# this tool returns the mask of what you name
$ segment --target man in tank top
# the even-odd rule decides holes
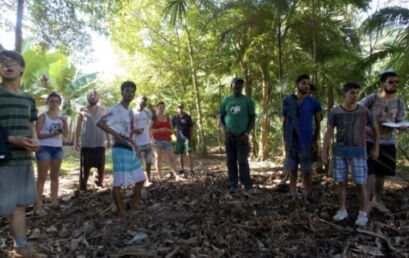
[[[98,106],[99,96],[95,90],[90,90],[87,94],[88,105],[82,108],[78,114],[75,142],[75,149],[81,153],[80,166],[80,190],[87,190],[87,183],[91,168],[94,167],[98,170],[98,175],[95,184],[98,186],[103,187],[103,181],[105,164],[105,139],[107,139],[106,143],[106,147],[110,148],[111,144],[109,135],[104,132],[95,125],[98,121],[106,112],[103,107]]]

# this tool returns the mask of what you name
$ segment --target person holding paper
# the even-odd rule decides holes
[[[396,150],[395,143],[394,128],[387,125],[387,123],[398,123],[404,121],[404,104],[402,100],[398,98],[395,94],[398,88],[399,79],[395,72],[386,72],[380,75],[380,81],[381,91],[370,95],[361,100],[361,104],[367,107],[375,118],[379,125],[380,135],[380,154],[377,160],[368,158],[368,188],[369,208],[374,207],[383,212],[389,212],[385,205],[381,203],[381,198],[384,187],[385,176],[395,176],[396,172]],[[368,150],[372,148],[373,144],[373,139],[371,131],[368,130],[367,146]]]

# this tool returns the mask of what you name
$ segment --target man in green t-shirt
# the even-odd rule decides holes
[[[227,158],[228,174],[231,194],[237,192],[238,180],[238,174],[239,172],[241,182],[245,187],[244,195],[249,196],[251,192],[252,186],[250,175],[250,170],[248,161],[248,157],[250,149],[249,142],[249,133],[254,126],[255,116],[255,109],[253,100],[248,96],[243,95],[242,92],[244,81],[242,78],[235,77],[231,84],[233,95],[227,97],[223,99],[219,110],[219,122],[225,133],[225,147]]]
[[[9,253],[14,257],[46,257],[38,253],[31,247],[27,245],[27,239],[25,235],[25,214],[26,206],[33,204],[37,201],[37,195],[32,164],[32,152],[39,150],[39,144],[35,136],[33,123],[37,120],[37,113],[34,99],[29,95],[21,90],[20,85],[21,77],[24,71],[25,63],[23,57],[16,52],[4,50],[0,52],[0,73],[2,80],[0,87],[0,126],[4,128],[7,132],[7,141],[6,145],[12,155],[7,159],[1,159],[0,164],[0,216],[8,216],[10,219],[10,226],[11,232],[14,242],[14,250]]]

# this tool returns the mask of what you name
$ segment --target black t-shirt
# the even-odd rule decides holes
[[[184,115],[180,117],[179,116],[177,113],[172,119],[172,123],[175,128],[176,126],[177,132],[177,140],[180,141],[189,140],[191,136],[190,132],[190,128],[193,126],[193,122],[191,118],[188,114],[184,113]]]

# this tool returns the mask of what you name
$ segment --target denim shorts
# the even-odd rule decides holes
[[[288,148],[287,156],[286,157],[284,167],[285,169],[290,171],[294,171],[298,170],[298,165],[300,165],[300,169],[302,173],[307,173],[305,174],[311,173],[312,169],[312,161],[310,152],[309,147],[302,147],[298,149],[292,148]]]
[[[43,146],[41,146],[39,150],[36,152],[35,157],[36,155],[36,160],[62,160],[63,158],[63,148],[61,147]]]
[[[356,184],[367,184],[368,169],[367,164],[367,160],[364,158],[346,157],[334,156],[334,165],[333,169],[334,173],[334,180],[337,182],[343,182],[347,181],[348,167],[350,166],[351,168],[353,180]]]
[[[154,146],[159,150],[172,150],[172,145],[171,141],[154,140]]]

